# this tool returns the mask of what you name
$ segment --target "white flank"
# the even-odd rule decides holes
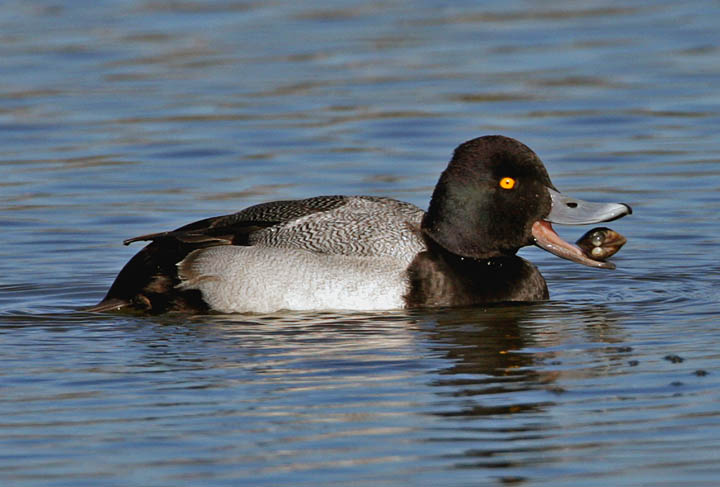
[[[178,264],[181,283],[178,288],[200,290],[204,299],[213,310],[226,313],[241,312],[270,312],[280,310],[385,310],[405,307],[403,297],[409,289],[406,274],[407,258],[350,256],[318,253],[306,250],[257,246],[217,246],[195,251]]]

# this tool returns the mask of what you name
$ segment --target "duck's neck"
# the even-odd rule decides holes
[[[548,291],[544,278],[533,264],[515,255],[504,255],[485,258],[470,258],[454,254],[427,238],[428,250],[419,254],[411,264],[408,270],[411,289],[406,297],[407,306],[456,306],[503,302],[520,301],[530,302],[548,299]]]

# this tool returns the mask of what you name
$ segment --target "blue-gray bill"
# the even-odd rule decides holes
[[[581,225],[612,221],[632,213],[631,206],[621,203],[593,203],[564,195],[548,187],[552,203],[551,211],[545,219],[535,222],[532,227],[532,233],[536,245],[559,257],[592,267],[610,269],[616,268],[613,263],[603,260],[617,252],[626,241],[621,235],[622,241],[613,252],[610,248],[610,244],[606,245],[607,252],[602,255],[593,255],[592,251],[586,252],[579,246],[565,241],[552,229],[552,223],[571,225]],[[617,245],[618,241],[612,243]]]

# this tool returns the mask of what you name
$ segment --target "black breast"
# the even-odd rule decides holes
[[[428,250],[418,254],[409,267],[410,291],[405,297],[408,307],[441,306],[457,306],[516,301],[528,302],[545,300],[549,298],[546,282],[536,267],[531,263],[514,255],[480,259],[464,258],[448,252],[429,241]]]

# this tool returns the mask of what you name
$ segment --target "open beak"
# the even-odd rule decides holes
[[[552,202],[551,211],[544,220],[536,221],[532,226],[532,233],[536,245],[562,258],[592,267],[614,269],[615,265],[609,262],[595,260],[586,255],[581,248],[562,239],[552,228],[552,223],[572,225],[581,225],[612,221],[632,213],[630,206],[622,203],[592,203],[566,196],[548,187]]]

